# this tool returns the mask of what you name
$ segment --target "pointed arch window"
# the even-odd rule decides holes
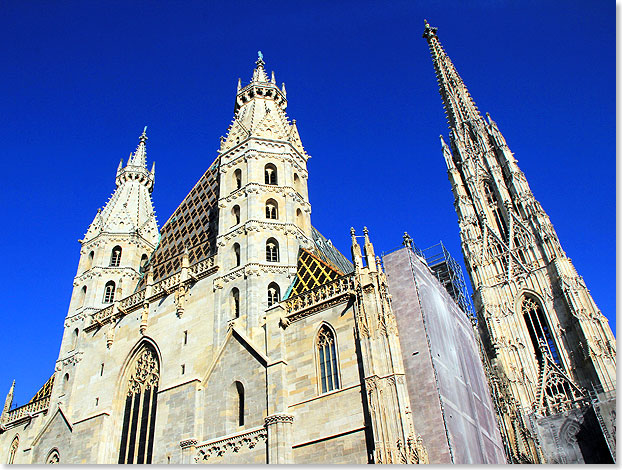
[[[79,329],[77,328],[75,329],[74,330],[72,336],[72,345],[71,350],[76,349],[79,335]]]
[[[294,189],[300,194],[302,194],[302,190],[301,183],[300,179],[297,173],[294,173],[293,177],[294,183]]]
[[[83,286],[80,292],[79,303],[79,307],[83,306],[85,302],[86,298],[87,288],[87,286]]]
[[[110,264],[111,267],[117,267],[120,265],[122,250],[123,249],[119,246],[115,246],[112,251],[111,253]]]
[[[488,205],[492,212],[493,217],[499,233],[503,240],[507,240],[507,236],[508,232],[506,223],[504,218],[500,211],[499,204],[496,195],[490,181],[485,180],[483,184],[484,194]]]
[[[317,354],[317,358],[319,369],[321,393],[326,393],[339,388],[339,383],[336,339],[332,330],[324,324],[319,331],[316,342]]]
[[[274,219],[274,220],[278,219],[278,203],[273,199],[268,199],[266,203],[266,218],[269,219]]]
[[[240,294],[239,289],[234,287],[231,291],[231,301],[232,305],[231,305],[234,316],[234,318],[239,318],[240,314]]]
[[[556,364],[561,365],[557,348],[549,325],[547,321],[542,308],[538,300],[532,296],[528,295],[523,298],[521,308],[524,320],[526,324],[538,363],[542,365],[543,359],[542,354],[541,343],[553,360]]]
[[[268,185],[278,185],[277,170],[275,165],[270,163],[265,166],[265,184]]]
[[[240,222],[240,207],[237,205],[235,205],[232,210],[232,214],[234,223],[234,225],[238,225]]]
[[[241,188],[242,184],[242,173],[241,169],[236,169],[234,172],[234,180],[235,188],[236,190]]]
[[[240,266],[241,262],[241,259],[240,246],[238,243],[234,243],[233,247],[235,266],[234,264],[235,267]]]
[[[278,284],[274,282],[273,282],[269,284],[267,293],[268,295],[268,307],[270,307],[275,304],[279,302],[280,302],[280,288]]]
[[[143,254],[141,257],[140,265],[139,270],[142,273],[144,273],[148,260],[148,256],[147,254]]]
[[[10,446],[8,455],[7,464],[13,464],[17,450],[19,446],[19,436],[15,436]]]
[[[108,281],[105,286],[103,302],[106,303],[111,303],[114,301],[115,293],[115,289],[116,285],[115,285],[114,281]]]
[[[85,269],[86,270],[90,269],[92,267],[94,258],[94,251],[91,251],[89,254],[87,259],[87,263]]]
[[[266,261],[271,262],[279,262],[279,247],[278,242],[273,238],[269,238],[266,243]]]
[[[235,392],[237,396],[237,405],[236,409],[237,413],[237,420],[238,426],[244,426],[245,404],[245,396],[244,387],[242,383],[236,380],[235,385]]]
[[[129,378],[124,384],[125,388],[125,403],[118,463],[123,464],[142,463],[151,464],[152,460],[160,368],[159,360],[154,349],[149,345],[144,347],[136,357],[130,367]]]
[[[46,464],[60,464],[60,457],[59,453],[57,449],[53,449],[48,455],[46,459]]]

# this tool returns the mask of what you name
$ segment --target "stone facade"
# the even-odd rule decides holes
[[[218,156],[159,232],[150,198],[155,173],[146,169],[146,131],[140,136],[139,145],[126,167],[118,166],[115,191],[103,210],[98,212],[84,239],[59,357],[53,377],[29,404],[11,411],[12,388],[3,409],[0,433],[0,459],[13,463],[291,463],[427,463],[426,452],[412,422],[395,319],[391,311],[386,279],[377,262],[366,229],[364,254],[352,234],[354,266],[311,226],[307,186],[307,158],[295,124],[286,117],[286,90],[266,75],[262,58],[258,58],[250,84],[238,87],[234,118]]]

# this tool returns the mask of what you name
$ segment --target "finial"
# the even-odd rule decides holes
[[[145,125],[142,133],[139,139],[142,142],[144,142],[149,139],[148,138],[146,134],[147,129],[147,125],[146,127]]]
[[[260,67],[263,68],[263,66],[265,63],[263,59],[263,55],[261,51],[258,51],[258,58],[256,62],[257,67],[260,68]]]
[[[423,38],[427,39],[431,37],[436,35],[437,27],[431,27],[427,21],[428,20],[424,20],[424,29]]]
[[[263,55],[261,51],[258,51],[258,58],[262,60],[263,60]]]
[[[351,226],[350,232],[351,236],[353,236],[354,238],[355,234],[355,229],[352,227]]]
[[[368,235],[368,228],[365,226],[364,225],[363,231],[364,235]]]
[[[242,87],[241,82],[241,78],[239,78],[238,81],[237,88],[237,92],[239,92],[240,91]]]
[[[283,81],[282,86],[282,90],[281,90],[284,96],[286,97],[286,93],[287,95],[286,91],[285,84]]]
[[[271,76],[271,83],[275,84],[276,82],[275,78],[275,74],[274,71],[272,71]]]

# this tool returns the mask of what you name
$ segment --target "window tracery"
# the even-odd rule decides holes
[[[114,281],[110,281],[106,283],[105,288],[103,302],[106,303],[111,303],[114,301],[115,293],[115,286],[116,288]]]
[[[550,355],[552,359],[557,365],[561,365],[559,356],[555,342],[552,333],[539,302],[532,296],[527,296],[523,297],[521,308],[534,350],[537,360],[541,365],[543,361],[542,348]]]
[[[266,242],[266,261],[271,262],[279,262],[279,248],[278,243],[275,239],[271,238]]]
[[[55,449],[51,451],[46,460],[46,464],[60,464],[60,456],[58,450]]]
[[[336,341],[333,332],[324,324],[318,333],[317,340],[317,350],[320,378],[321,393],[326,393],[339,388],[338,366],[337,362],[336,345]]]
[[[15,436],[11,444],[9,451],[7,462],[7,464],[13,464],[16,453],[19,446],[19,436]]]
[[[120,264],[122,250],[120,246],[115,246],[112,251],[110,261],[110,266],[113,267],[118,267]]]
[[[146,346],[137,356],[130,369],[131,373],[126,383],[125,403],[118,463],[123,464],[127,463],[150,464],[152,459],[158,391],[160,372],[159,361],[155,352],[150,346]]]
[[[273,282],[268,287],[268,307],[270,307],[280,301],[280,289],[278,285],[279,284],[277,284]]]

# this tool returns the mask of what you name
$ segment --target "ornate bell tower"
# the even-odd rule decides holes
[[[312,245],[310,215],[311,207],[308,201],[306,163],[309,156],[302,146],[295,120],[290,122],[285,112],[287,104],[285,85],[277,86],[274,73],[268,79],[260,52],[250,83],[245,86],[238,82],[233,121],[226,137],[221,138],[218,234],[218,256],[223,275],[214,281],[220,300],[220,323],[234,322],[239,329],[261,344],[265,335],[260,327],[265,310],[280,301],[294,278],[300,246],[308,248]]]
[[[526,180],[496,123],[487,114],[487,121],[483,119],[465,85],[439,42],[436,29],[426,22],[423,36],[429,45],[450,129],[449,145],[441,138],[442,150],[455,199],[465,263],[471,279],[480,332],[495,375],[494,381],[515,404],[514,408],[543,415],[555,414],[575,406],[592,386],[605,392],[615,390],[616,345],[609,324],[594,302],[584,282],[563,250],[549,218],[533,195]]]

